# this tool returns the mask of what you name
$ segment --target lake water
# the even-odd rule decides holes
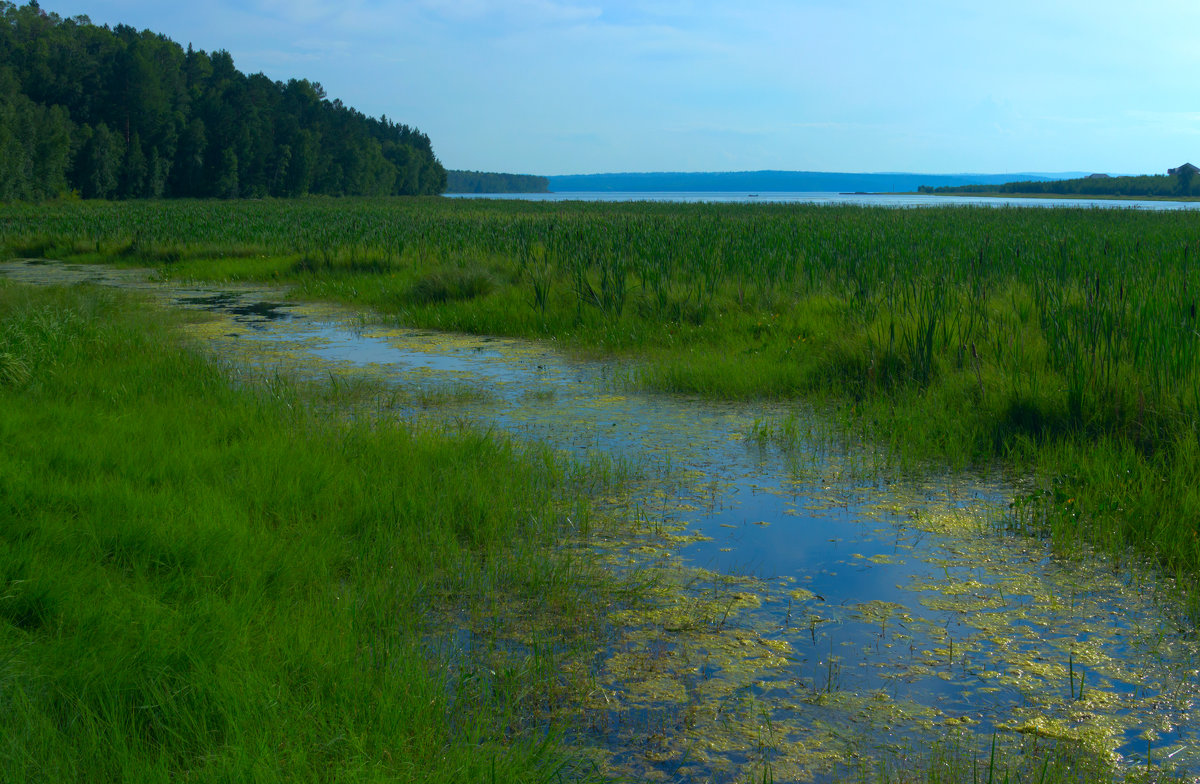
[[[904,208],[958,206],[1013,207],[1057,207],[1154,210],[1187,210],[1200,209],[1200,202],[1191,202],[1139,199],[1035,198],[1026,198],[915,194],[869,194],[821,192],[765,192],[751,195],[745,192],[560,192],[537,194],[444,194],[448,198],[512,199],[530,201],[588,201],[611,202],[644,201],[694,203],[755,203],[843,205]]]
[[[1200,780],[1200,641],[1172,602],[1169,586],[1085,553],[1057,558],[1042,541],[1003,532],[1013,499],[1029,490],[1019,477],[931,470],[896,472],[879,449],[834,438],[820,414],[795,405],[714,402],[685,396],[638,393],[625,382],[636,366],[568,357],[549,344],[379,326],[363,314],[332,306],[290,302],[277,290],[157,282],[149,272],[19,261],[0,266],[0,273],[28,282],[89,282],[141,289],[169,304],[213,313],[195,332],[221,355],[257,372],[380,382],[398,395],[379,415],[403,418],[419,426],[454,423],[548,445],[565,455],[625,461],[638,471],[627,493],[596,502],[615,527],[583,543],[613,568],[642,575],[657,587],[649,607],[614,612],[612,640],[589,667],[594,689],[565,711],[580,723],[572,737],[615,769],[638,779],[742,781],[768,767],[776,780],[840,780],[846,760],[902,756],[950,733],[970,733],[975,742],[1079,742],[1120,769],[1145,766],[1147,754],[1193,780]],[[465,650],[482,643],[482,634],[465,628],[449,638]]]

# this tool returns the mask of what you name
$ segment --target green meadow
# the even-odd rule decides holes
[[[82,289],[36,292],[0,286],[0,501],[6,520],[0,543],[0,691],[7,703],[0,759],[11,780],[550,780],[591,775],[568,762],[555,734],[531,721],[539,695],[557,694],[556,659],[593,647],[618,581],[559,547],[568,520],[586,519],[587,501],[558,459],[469,432],[417,432],[383,422],[330,420],[303,384],[246,385],[192,351],[145,306],[113,293]],[[845,432],[878,446],[904,467],[989,465],[1033,478],[1007,522],[1021,535],[1047,536],[1062,550],[1097,547],[1119,563],[1149,560],[1200,609],[1200,321],[1200,216],[1118,210],[951,208],[904,210],[807,206],[492,202],[433,199],[18,204],[0,207],[0,255],[155,267],[170,278],[288,284],[295,297],[348,303],[404,325],[551,340],[574,352],[628,357],[640,388],[728,398],[804,400],[825,408]],[[514,618],[539,613],[557,644],[504,673],[470,678],[431,643],[430,617],[461,612],[497,592],[512,596]],[[988,780],[992,761],[949,747],[908,771],[869,772],[885,780]],[[787,441],[787,421],[762,424],[758,437]]]
[[[569,768],[534,706],[561,693],[557,672],[563,660],[594,647],[595,621],[615,582],[556,547],[568,519],[586,521],[586,503],[551,457],[471,432],[417,432],[382,421],[331,419],[305,388],[286,382],[250,387],[181,342],[168,316],[124,295],[99,289],[34,289],[0,284],[0,702],[0,778],[7,782],[128,781],[547,781]],[[468,657],[439,642],[449,619],[485,612],[497,623],[540,623],[546,648],[513,657],[504,669],[486,656]]]

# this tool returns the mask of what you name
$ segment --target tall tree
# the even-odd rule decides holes
[[[120,137],[103,122],[94,128],[84,127],[84,136],[86,137],[79,162],[82,167],[81,178],[82,194],[88,198],[106,198],[114,194],[118,184],[118,177],[124,156]]]

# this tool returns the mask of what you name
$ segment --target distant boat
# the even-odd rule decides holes
[[[750,193],[752,194],[748,194],[748,198],[756,198],[760,195],[756,193]]]

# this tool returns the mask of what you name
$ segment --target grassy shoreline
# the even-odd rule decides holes
[[[182,347],[171,326],[179,320],[114,292],[87,288],[36,290],[0,282],[0,583],[0,777],[7,781],[537,781],[556,777],[571,760],[527,703],[561,693],[557,659],[592,647],[609,580],[556,547],[566,513],[578,520],[587,507],[551,458],[472,433],[417,433],[387,422],[357,423],[323,417],[293,385],[245,386],[195,351]],[[550,634],[545,651],[512,655],[503,675],[467,669],[454,651],[430,646],[441,614],[466,612],[496,593],[519,618],[539,617]]]

